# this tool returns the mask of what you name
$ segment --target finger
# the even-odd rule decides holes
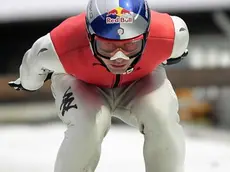
[[[10,85],[14,84],[14,81],[11,81],[7,83]]]
[[[18,79],[14,81],[15,84],[20,85],[21,83],[21,81],[19,77]]]
[[[21,89],[18,87],[14,87],[15,90],[19,91]]]
[[[19,87],[19,85],[14,83],[15,82],[10,82],[7,84],[11,87]]]

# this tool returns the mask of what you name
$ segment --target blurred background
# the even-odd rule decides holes
[[[220,172],[229,171],[230,153],[230,0],[148,0],[151,9],[179,16],[187,23],[190,32],[189,55],[181,63],[171,66],[166,67],[168,75],[175,89],[179,99],[181,120],[185,130],[188,144],[187,171],[204,171],[211,170]],[[67,0],[63,1],[59,0],[42,0],[38,1],[20,0],[9,0],[5,1],[1,0],[0,13],[0,100],[0,172],[29,171],[45,172],[52,171],[52,167],[58,147],[62,139],[64,128],[57,116],[53,99],[50,91],[49,82],[41,89],[34,93],[18,92],[8,87],[8,81],[15,80],[18,76],[19,67],[24,54],[38,38],[46,34],[68,17],[73,15],[77,15],[85,9],[87,1]],[[106,159],[112,144],[117,136],[123,144],[130,148],[130,152],[137,155],[142,153],[139,147],[137,151],[135,146],[132,150],[129,142],[122,139],[124,133],[129,133],[129,137],[137,140],[137,146],[142,144],[142,137],[131,129],[126,127],[122,122],[117,119],[113,119],[112,131],[105,143],[105,154],[102,158],[102,164],[97,171],[105,171],[111,168],[120,170],[125,168],[107,163]],[[143,161],[139,155],[135,161],[142,164],[135,168],[129,168],[127,164],[125,169],[135,171],[143,171]],[[46,148],[43,153],[38,147],[42,143]],[[121,159],[117,157],[117,164],[124,165]],[[201,157],[202,151],[208,151],[202,154],[208,156]],[[53,137],[52,143],[48,136]],[[44,143],[44,139],[47,140],[48,144]],[[210,157],[210,162],[205,158]],[[122,134],[116,133],[121,130]],[[197,159],[198,154],[201,159]]]

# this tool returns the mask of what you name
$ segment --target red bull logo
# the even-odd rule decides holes
[[[124,23],[133,23],[133,12],[130,11],[120,7],[116,8],[108,12],[107,11],[106,19],[106,23],[109,24]]]

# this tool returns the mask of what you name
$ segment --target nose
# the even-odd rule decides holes
[[[129,56],[128,58],[122,51],[120,51],[116,52],[116,54],[112,57],[109,59],[114,60],[120,59],[120,61],[123,60],[129,60]]]
[[[117,58],[115,61],[119,63],[121,63],[125,60],[122,58]]]

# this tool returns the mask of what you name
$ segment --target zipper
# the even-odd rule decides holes
[[[116,76],[115,84],[114,82],[113,88],[117,87],[119,84],[121,77],[120,73],[119,75],[118,73]]]

